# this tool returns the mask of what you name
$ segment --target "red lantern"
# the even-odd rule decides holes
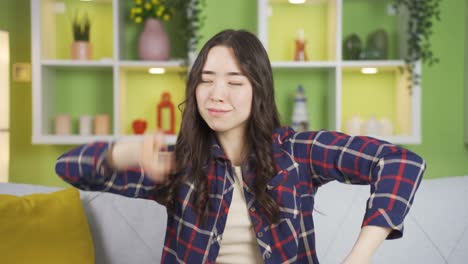
[[[171,97],[170,93],[166,92],[163,92],[161,96],[161,101],[158,105],[157,108],[157,125],[158,129],[163,131],[165,133],[171,134],[175,134],[175,111],[173,103],[171,101]],[[162,110],[167,108],[170,112],[170,121],[169,119],[170,127],[167,129],[163,129],[162,126],[163,121],[162,114]]]

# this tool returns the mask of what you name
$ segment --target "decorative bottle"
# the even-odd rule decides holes
[[[294,100],[294,106],[292,118],[292,127],[295,131],[300,132],[306,131],[309,130],[309,124],[306,103],[306,98],[304,92],[303,86],[299,85],[296,92]]]
[[[174,105],[171,100],[171,96],[169,92],[164,92],[161,96],[161,100],[159,104],[157,106],[157,128],[165,133],[171,134],[175,134],[175,112]],[[163,123],[167,123],[167,120],[164,120],[163,116],[163,110],[165,110],[166,108],[169,113],[169,117],[168,124],[169,122],[169,127],[163,127]]]
[[[295,56],[294,60],[297,61],[306,61],[308,60],[307,55],[305,50],[305,46],[306,42],[304,36],[304,31],[303,29],[299,29],[297,35],[298,33],[297,38],[295,41]]]

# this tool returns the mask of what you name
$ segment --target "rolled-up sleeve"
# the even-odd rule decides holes
[[[60,176],[63,180],[80,189],[86,190],[111,192],[129,197],[134,197],[150,199],[154,199],[155,192],[157,184],[146,177],[142,169],[138,167],[120,171],[113,170],[109,165],[106,159],[107,154],[112,145],[111,142],[96,142],[79,146],[62,155],[57,159],[55,167],[56,174]]]

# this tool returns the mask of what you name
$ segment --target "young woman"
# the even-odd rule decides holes
[[[274,96],[272,72],[268,56],[261,43],[253,34],[245,31],[225,30],[212,37],[204,46],[190,71],[187,83],[182,122],[176,145],[167,149],[161,134],[145,136],[142,143],[118,141],[110,143],[98,142],[80,146],[61,156],[56,163],[56,171],[64,180],[81,189],[112,192],[132,197],[152,199],[166,206],[168,213],[167,228],[162,258],[164,263],[318,263],[315,248],[315,236],[313,219],[314,195],[319,187],[332,180],[350,184],[370,184],[371,192],[359,238],[343,263],[370,263],[371,256],[383,240],[402,237],[403,221],[409,210],[426,167],[424,160],[414,153],[386,142],[363,136],[352,137],[342,133],[322,130],[298,133],[287,127],[280,127]]]

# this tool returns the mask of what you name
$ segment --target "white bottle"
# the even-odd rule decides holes
[[[388,137],[393,135],[393,127],[392,123],[389,119],[384,117],[385,118],[381,118],[380,123],[380,131],[379,135],[382,136]]]
[[[374,137],[379,135],[380,128],[380,124],[376,117],[375,116],[371,116],[365,124],[364,129],[364,133],[367,137],[368,136]]]
[[[296,92],[294,100],[294,106],[292,118],[292,128],[297,132],[301,132],[308,131],[309,129],[309,124],[306,103],[306,99],[302,85],[299,85]]]
[[[362,121],[358,114],[354,114],[351,118],[346,121],[346,133],[352,136],[356,136],[361,134],[361,131]]]

